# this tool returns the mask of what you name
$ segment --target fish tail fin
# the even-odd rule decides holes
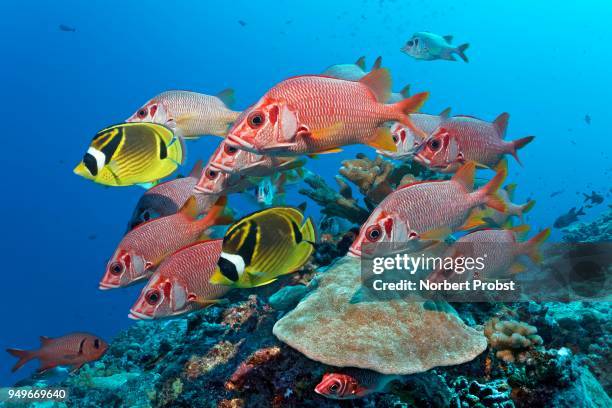
[[[519,164],[522,165],[522,164],[517,154],[517,151],[531,142],[535,137],[536,136],[528,136],[523,138],[515,140],[511,142],[510,141],[511,146],[511,150],[510,152]]]
[[[528,202],[520,206],[520,214],[521,218],[525,213],[527,213],[532,210],[536,203],[536,201],[534,200],[529,200]]]
[[[551,232],[550,228],[546,228],[526,242],[527,254],[534,263],[542,263],[541,244],[547,240]]]
[[[498,191],[507,176],[507,162],[503,159],[496,168],[497,173],[481,190],[485,198],[485,204],[489,207],[499,211],[503,213],[507,213],[507,204],[500,195],[499,197]]]
[[[456,52],[464,62],[468,63],[469,61],[468,57],[465,55],[465,51],[469,48],[469,43],[464,43],[456,48]]]
[[[426,138],[428,135],[414,124],[410,119],[408,115],[419,111],[429,97],[429,92],[422,92],[402,100],[390,106],[398,115],[397,120],[404,125],[410,128],[414,132],[422,138]]]
[[[227,196],[221,196],[215,203],[209,211],[206,216],[199,221],[203,226],[208,227],[218,225],[224,225],[229,224],[234,221],[233,212],[227,206]]]
[[[20,368],[24,365],[29,361],[36,357],[36,352],[34,351],[23,350],[19,349],[7,348],[6,351],[13,356],[19,359],[15,365],[13,366],[11,371],[14,372]]]

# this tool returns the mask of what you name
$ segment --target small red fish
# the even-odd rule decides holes
[[[509,184],[504,188],[499,190],[498,193],[500,197],[506,204],[506,212],[501,212],[492,208],[484,208],[478,211],[476,216],[482,220],[482,225],[488,225],[489,227],[496,228],[504,227],[509,221],[511,216],[516,216],[523,220],[524,214],[530,211],[535,205],[535,200],[529,200],[528,202],[521,204],[517,204],[512,201],[516,184]]]
[[[518,162],[517,150],[523,147],[532,141],[535,137],[531,136],[508,142],[503,140],[505,135],[509,117],[508,113],[502,113],[492,123],[468,116],[457,116],[442,122],[436,130],[424,141],[415,157],[417,161],[430,168],[440,172],[447,173],[455,172],[464,164],[469,161],[473,161],[480,165],[492,168],[507,154],[513,155]]]
[[[208,283],[216,269],[222,248],[223,240],[219,239],[195,243],[179,250],[164,260],[143,289],[138,299],[130,311],[129,317],[133,319],[156,319],[178,315],[186,313],[225,301],[220,299],[231,289],[226,286]]]
[[[108,344],[98,337],[94,335],[86,333],[73,333],[58,338],[40,337],[41,347],[37,350],[24,350],[8,348],[7,352],[14,356],[19,358],[19,360],[12,369],[13,373],[29,361],[36,358],[40,360],[39,372],[43,372],[58,366],[71,366],[73,371],[77,370],[85,363],[98,360],[108,350]]]
[[[465,271],[445,270],[438,270],[433,272],[428,279],[435,282],[440,282],[446,280],[460,279],[462,281],[469,281],[475,278],[484,279],[508,278],[513,274],[524,271],[525,267],[518,259],[523,255],[527,255],[536,263],[541,262],[540,245],[550,236],[550,229],[548,228],[542,231],[529,240],[520,243],[517,236],[525,233],[530,229],[526,224],[508,229],[485,229],[469,233],[458,239],[449,249],[444,258],[452,258],[469,257],[473,259],[483,258],[483,268],[479,270],[470,270],[470,275],[464,276]]]
[[[386,375],[367,370],[362,370],[355,369],[346,371],[349,373],[328,373],[324,375],[321,381],[315,388],[315,392],[328,398],[341,400],[361,398],[373,393],[382,392],[388,387],[389,383],[401,377],[400,376]]]
[[[230,222],[229,218],[223,214],[227,201],[226,197],[219,198],[205,217],[197,219],[198,214],[197,203],[195,197],[190,197],[178,213],[143,223],[125,235],[108,264],[105,275],[100,283],[100,289],[109,289],[128,286],[140,280],[148,278],[165,257],[177,250],[199,239],[204,232],[212,226]]]
[[[283,81],[272,88],[252,107],[242,114],[229,132],[226,141],[226,145],[260,154],[290,156],[337,151],[340,146],[355,144],[367,144],[379,149],[395,151],[395,147],[388,127],[383,126],[386,121],[398,121],[421,133],[410,120],[408,114],[417,111],[429,96],[426,92],[418,94],[394,104],[385,104],[390,95],[391,78],[387,69],[378,69],[371,72],[356,82],[322,76],[298,76]]]
[[[472,209],[484,204],[505,213],[505,204],[497,194],[498,189],[505,179],[507,172],[506,167],[502,166],[492,180],[481,189],[473,191],[475,164],[471,162],[462,167],[451,180],[443,181],[439,180],[418,182],[401,187],[389,195],[380,203],[360,229],[359,235],[348,252],[354,256],[361,256],[364,244],[385,242],[394,243],[400,246],[408,242],[415,243],[419,240],[439,240],[458,230],[472,228],[469,216]]]
[[[258,177],[268,176],[277,171],[282,171],[292,169],[303,165],[305,161],[295,158],[289,158],[260,155],[233,147],[228,145],[223,141],[214,153],[209,160],[208,166],[214,170],[220,171],[232,174],[243,174]]]
[[[191,172],[188,176],[161,183],[148,190],[142,195],[137,204],[132,217],[128,226],[130,230],[143,223],[158,218],[177,213],[187,200],[187,199],[193,195],[193,189],[197,183],[203,170],[201,161],[198,161],[194,166]],[[203,195],[196,195],[198,213],[202,214],[208,212],[218,197]]]
[[[211,195],[218,196],[222,194],[225,195],[237,192],[241,192],[252,186],[253,184],[246,176],[239,174],[233,174],[219,171],[209,165],[207,165],[193,190],[194,195]]]

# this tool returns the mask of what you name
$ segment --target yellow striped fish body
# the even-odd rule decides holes
[[[92,181],[109,186],[125,186],[155,182],[173,173],[179,165],[183,163],[185,154],[185,148],[180,138],[176,138],[171,130],[161,125],[150,123],[123,123],[100,130],[94,137],[83,159],[74,170],[74,173]]]
[[[265,285],[274,281],[280,276],[296,271],[304,265],[312,254],[316,240],[316,233],[312,222],[309,218],[304,221],[304,216],[299,210],[291,207],[272,207],[252,214],[243,218],[232,225],[227,231],[224,238],[222,250],[215,273],[211,277],[209,282],[239,288],[248,288]]]

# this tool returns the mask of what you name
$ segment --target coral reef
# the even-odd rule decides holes
[[[563,241],[568,242],[612,242],[612,209],[609,209],[598,218],[590,222],[581,222],[573,223],[563,230]]]
[[[496,350],[496,357],[508,362],[524,362],[530,357],[530,353],[535,347],[540,346],[543,342],[542,338],[537,334],[537,328],[526,323],[513,320],[502,321],[496,317],[488,322],[485,327],[484,333],[488,340],[491,347]]]
[[[269,297],[268,301],[271,307],[277,310],[281,311],[288,310],[294,307],[309,291],[308,287],[304,285],[298,284],[299,285],[286,286],[282,288],[273,295]]]
[[[358,259],[343,258],[326,271],[324,277],[320,279],[317,289],[293,310],[275,324],[273,333],[281,340],[314,360],[338,367],[356,367],[370,369],[385,374],[409,374],[422,372],[433,367],[459,364],[473,359],[486,348],[486,340],[481,333],[467,326],[454,314],[425,307],[422,303],[406,302],[402,299],[379,301],[354,302],[354,296],[360,287],[360,268]]]

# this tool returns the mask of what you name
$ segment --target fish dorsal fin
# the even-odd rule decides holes
[[[371,90],[375,97],[378,102],[382,103],[386,102],[389,98],[391,94],[391,78],[389,70],[385,68],[374,70],[369,73],[360,79],[359,82],[365,85]]]
[[[235,102],[235,92],[232,88],[228,88],[223,90],[216,95],[227,107],[232,107],[232,106]]]
[[[400,94],[405,98],[409,98],[410,96],[410,84],[407,84],[400,92]]]
[[[203,170],[203,162],[200,158],[194,165],[189,175],[189,177],[194,177],[199,179]]]
[[[444,121],[450,118],[451,110],[451,109],[452,108],[448,107],[442,111],[439,115],[442,120],[443,121]]]
[[[365,71],[366,67],[365,60],[365,56],[362,56],[358,58],[358,59],[355,63],[359,68]]]
[[[506,132],[509,118],[509,114],[507,112],[503,112],[505,113],[500,114],[494,121],[493,123],[497,130],[499,135],[502,140],[505,136]]]
[[[516,183],[511,183],[506,186],[505,189],[509,199],[512,200],[514,199],[514,196],[517,185]]]
[[[382,62],[382,57],[380,56],[378,56],[375,61],[372,67],[371,71],[376,70],[381,68]]]
[[[47,336],[39,336],[40,340],[41,346],[50,345],[48,344],[52,343],[53,339]]]
[[[446,35],[442,37],[446,40],[444,41],[446,41],[450,44],[452,42],[453,38],[453,36],[451,35]]]
[[[452,180],[459,183],[465,187],[468,191],[472,191],[474,182],[475,170],[476,167],[474,162],[471,161],[462,166],[456,173],[452,178]]]
[[[195,197],[194,196],[190,196],[180,209],[179,212],[180,213],[187,217],[195,219],[198,215],[197,201]]]

